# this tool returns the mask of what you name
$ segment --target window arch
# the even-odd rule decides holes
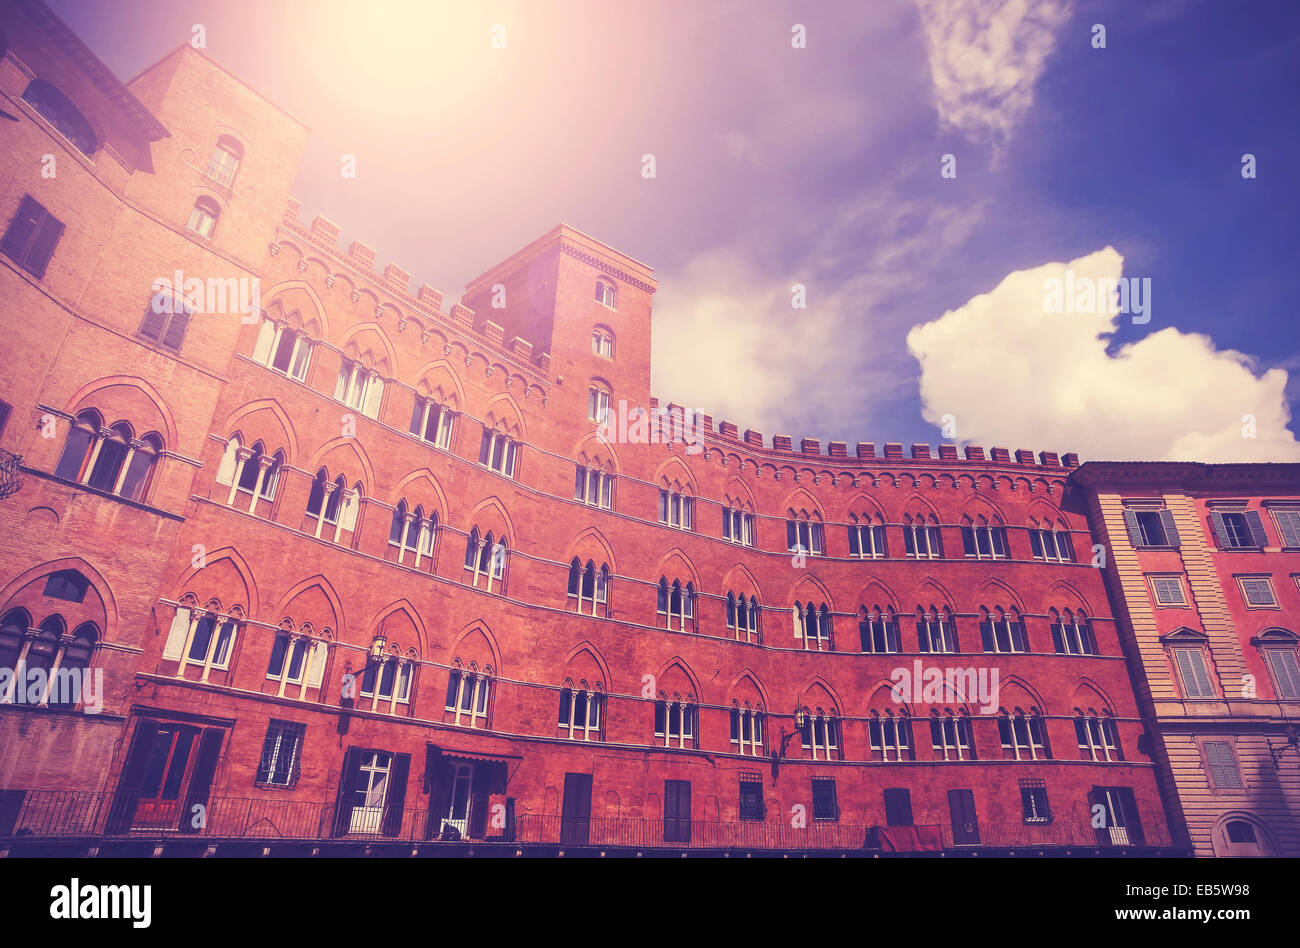
[[[973,741],[969,714],[963,709],[944,708],[931,710],[930,724],[932,747],[936,757],[945,761],[956,760],[976,760],[977,756]]]
[[[1115,724],[1109,708],[1103,707],[1100,712],[1094,708],[1083,709],[1075,707],[1074,726],[1080,759],[1096,761],[1124,761]]]
[[[577,613],[595,616],[607,615],[610,571],[607,563],[596,567],[593,560],[588,560],[584,566],[576,555],[570,563],[567,599]]]
[[[762,704],[752,704],[748,699],[742,703],[737,699],[733,699],[730,711],[730,743],[732,751],[744,756],[763,757],[766,753],[766,722]]]
[[[1093,631],[1086,615],[1082,611],[1076,612],[1068,608],[1060,611],[1054,609],[1048,610],[1055,653],[1063,654],[1086,655],[1097,655],[1098,651]]]
[[[244,154],[243,146],[238,140],[228,135],[221,135],[212,151],[206,171],[206,176],[225,188],[231,188],[240,163]]]
[[[609,415],[612,396],[610,386],[601,380],[594,380],[589,384],[588,395],[588,420],[594,423],[601,424],[605,423]]]
[[[187,223],[187,230],[205,239],[211,239],[221,212],[220,207],[215,200],[207,196],[201,196],[195,202]]]
[[[897,616],[891,606],[881,607],[877,604],[871,607],[864,606],[859,609],[859,624],[861,649],[865,653],[890,654],[901,652],[901,644]]]
[[[108,428],[102,428],[102,416],[92,409],[79,414],[71,427],[55,472],[56,476],[134,501],[144,500],[150,488],[157,460],[163,451],[163,441],[157,433],[152,432],[137,440],[129,423],[121,420]]]
[[[181,350],[195,306],[183,294],[171,288],[162,288],[152,296],[138,331],[139,336],[176,352]]]
[[[97,138],[90,123],[68,97],[52,84],[42,79],[34,79],[27,86],[21,98],[84,154],[89,157],[97,150],[98,144]]]
[[[362,699],[369,699],[370,710],[390,714],[409,714],[413,691],[413,682],[418,661],[414,649],[408,649],[405,655],[397,644],[386,645],[381,637],[374,641],[384,646],[378,655],[369,654],[363,673],[359,694]]]
[[[463,663],[459,658],[454,658],[449,673],[449,683],[444,708],[444,722],[471,728],[490,729],[490,700],[492,669],[490,665],[479,668],[476,662]]]
[[[794,636],[804,649],[822,651],[833,650],[831,619],[830,610],[825,602],[817,606],[811,600],[806,603],[795,602],[792,608],[794,624]]]
[[[592,332],[592,349],[593,353],[604,358],[613,359],[615,350],[615,336],[606,326],[595,326]]]
[[[911,717],[901,708],[896,714],[894,708],[876,709],[872,708],[868,720],[869,742],[872,758],[887,762],[894,762],[915,759]]]
[[[426,517],[423,507],[418,504],[412,511],[403,497],[394,509],[390,526],[389,543],[389,554],[395,555],[397,563],[404,565],[408,556],[412,558],[414,568],[433,572],[433,552],[438,522],[437,513],[431,510]]]
[[[253,353],[253,360],[298,381],[305,381],[314,345],[304,329],[293,329],[287,322],[275,320],[270,315],[263,315]]]
[[[595,299],[602,304],[612,309],[617,309],[617,288],[613,282],[604,278],[598,278],[595,285]]]
[[[960,651],[952,613],[946,606],[941,610],[933,605],[927,611],[924,606],[917,605],[917,627],[919,651],[931,653],[952,653]]]
[[[1004,759],[1050,760],[1052,756],[1043,715],[1036,706],[1027,710],[1016,706],[1011,712],[1003,708],[998,716],[998,728]]]
[[[289,685],[297,687],[296,698],[307,700],[309,690],[319,690],[322,684],[331,634],[329,629],[323,629],[318,635],[310,623],[305,623],[299,628],[295,628],[291,620],[285,618],[277,629],[266,674],[267,679],[278,683],[278,697],[285,697]]]

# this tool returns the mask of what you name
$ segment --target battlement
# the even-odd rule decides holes
[[[992,447],[987,456],[983,446],[940,444],[935,454],[928,443],[913,443],[907,453],[902,442],[882,443],[879,453],[875,442],[857,442],[854,457],[860,461],[921,461],[927,466],[945,467],[950,465],[975,464],[986,467],[994,465],[1068,471],[1080,467],[1078,454],[1016,449],[1013,460],[1010,448]],[[747,428],[741,437],[737,423],[723,420],[715,426],[712,415],[697,410],[694,414],[695,432],[701,439],[720,447],[731,444],[765,456],[795,458],[818,458],[845,463],[850,459],[846,441],[829,441],[823,453],[818,439],[802,438],[797,450],[790,435],[773,434],[770,447],[766,446],[763,433]],[[684,406],[670,402],[663,410],[673,416],[676,430],[688,430],[690,419]],[[660,399],[651,397],[649,409],[659,411]]]
[[[332,265],[345,267],[361,279],[377,300],[381,293],[387,300],[376,305],[376,319],[382,323],[390,311],[400,332],[412,316],[435,320],[444,329],[476,348],[489,349],[519,366],[525,366],[542,379],[551,381],[550,353],[536,352],[533,344],[517,336],[507,341],[502,327],[489,320],[477,320],[474,310],[455,302],[446,313],[443,308],[444,298],[442,292],[426,284],[411,294],[409,270],[395,263],[388,263],[381,274],[376,269],[376,252],[362,241],[353,241],[345,252],[338,245],[341,227],[321,214],[306,228],[298,221],[302,201],[291,197],[286,208],[282,223],[293,236],[310,242],[312,252],[325,252]],[[305,271],[308,265],[307,255],[304,251],[298,267]],[[272,254],[278,253],[278,244],[272,247]],[[327,274],[327,280],[333,280],[333,274]]]

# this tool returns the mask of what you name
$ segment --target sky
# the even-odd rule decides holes
[[[342,227],[341,246],[359,239],[453,301],[473,277],[563,221],[656,268],[652,372],[654,394],[762,432],[828,440],[978,444],[1077,453],[1085,460],[1300,461],[1295,414],[1300,405],[1300,226],[1300,4],[1289,0],[804,0],[630,0],[443,3],[431,0],[49,0],[52,7],[124,81],[203,29],[206,53],[313,130],[295,188],[305,222],[322,213]],[[1118,279],[1133,290],[1121,312],[1111,303]],[[355,155],[356,178],[342,176],[342,155]]]

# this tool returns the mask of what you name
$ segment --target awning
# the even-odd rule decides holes
[[[510,762],[523,760],[522,755],[510,754],[494,754],[477,751],[468,751],[451,748],[444,748],[430,744],[429,749],[443,756],[466,760],[490,762]]]

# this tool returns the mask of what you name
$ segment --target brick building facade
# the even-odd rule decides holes
[[[308,130],[201,54],[184,46],[123,85],[36,0],[6,0],[0,106],[16,120],[3,142],[0,221],[7,221],[0,285],[9,357],[0,368],[1,447],[21,457],[22,490],[0,502],[0,665],[103,674],[99,712],[16,682],[0,712],[0,836],[74,839],[296,840],[312,844],[463,837],[553,845],[851,850],[1177,850],[1105,574],[1093,567],[1088,502],[1070,485],[1075,456],[954,446],[794,443],[658,403],[650,396],[651,269],[563,224],[484,273],[452,304],[357,241],[345,250],[325,217],[303,226],[290,190]],[[902,675],[933,669],[970,671],[958,691],[893,690]],[[675,442],[639,437],[650,421],[676,432]]]

